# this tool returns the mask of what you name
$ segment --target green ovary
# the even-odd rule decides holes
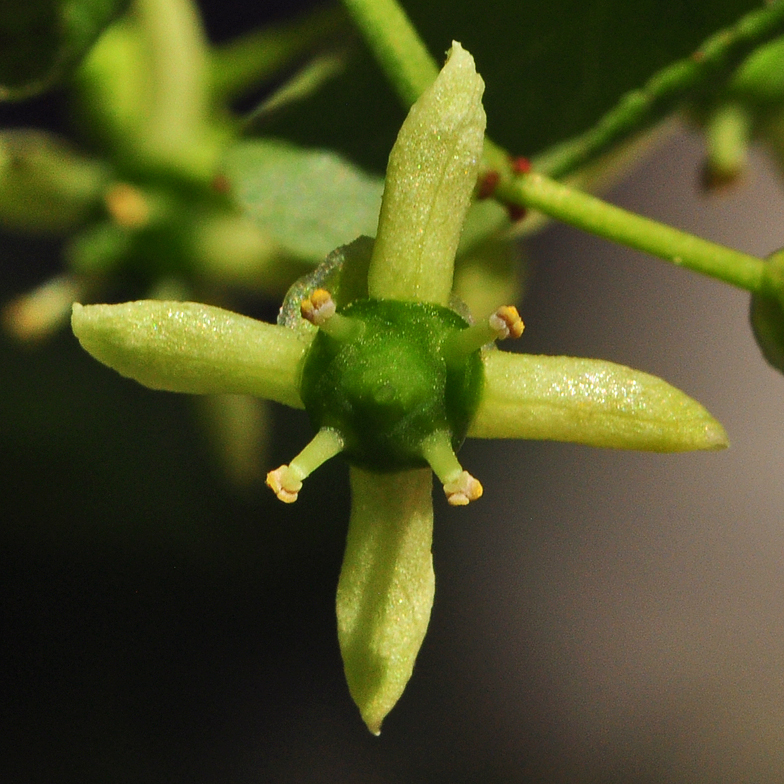
[[[466,322],[453,311],[431,304],[370,299],[355,301],[342,310],[341,315],[364,324],[359,336],[347,341],[339,341],[322,332],[318,333],[306,357],[301,376],[300,393],[314,428],[334,428],[345,441],[344,454],[353,465],[375,471],[394,471],[427,466],[421,447],[423,439],[439,430],[449,433],[453,449],[459,449],[478,405],[483,381],[483,369],[479,351],[474,352],[460,362],[448,367],[442,353],[443,340],[451,333],[467,327]]]

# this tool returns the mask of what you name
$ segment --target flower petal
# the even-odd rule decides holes
[[[368,279],[370,297],[431,302],[446,306],[452,286],[454,258],[480,163],[486,119],[481,102],[485,84],[475,72],[473,57],[454,41],[446,64],[433,84],[411,108],[390,155],[376,241]]]
[[[517,354],[489,350],[485,355],[486,385],[477,415],[469,431],[469,436],[484,438],[518,438],[569,441],[595,446],[667,452],[725,448],[728,444],[725,430],[699,403],[657,377],[610,362],[599,360]]]
[[[291,330],[262,322],[215,307],[196,303],[147,300],[114,305],[74,305],[72,323],[74,333],[84,348],[97,359],[120,373],[154,389],[198,394],[221,393],[249,394],[302,408],[297,382],[298,367],[308,345]]]
[[[383,720],[400,697],[409,679],[429,621],[434,595],[434,577],[431,553],[433,521],[432,498],[432,473],[428,468],[383,475],[351,468],[352,508],[346,549],[337,592],[338,635],[349,689],[370,731],[378,735]]]

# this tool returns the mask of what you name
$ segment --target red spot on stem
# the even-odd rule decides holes
[[[231,189],[231,184],[229,179],[226,175],[218,174],[212,179],[211,186],[214,191],[221,194],[228,194]]]
[[[532,169],[530,160],[523,156],[518,156],[511,159],[511,167],[514,174],[525,174],[530,173],[531,169]]]
[[[515,204],[506,204],[507,213],[509,218],[513,223],[522,220],[526,216],[527,212],[526,208],[520,206]]]
[[[480,176],[477,187],[477,199],[486,199],[493,195],[497,187],[500,180],[500,175],[498,171],[494,170],[489,170]]]

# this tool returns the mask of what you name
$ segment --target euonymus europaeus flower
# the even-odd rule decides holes
[[[662,451],[723,448],[727,442],[723,429],[698,403],[656,377],[602,360],[511,354],[493,348],[495,338],[520,336],[522,323],[514,307],[500,307],[489,319],[473,324],[451,296],[454,255],[477,175],[484,134],[483,83],[469,54],[455,43],[438,78],[413,106],[391,151],[376,240],[361,238],[331,255],[320,269],[291,288],[276,326],[196,303],[145,301],[114,305],[74,306],[72,328],[84,347],[100,361],[152,388],[190,393],[248,393],[307,410],[317,435],[292,461],[269,473],[268,483],[283,502],[295,502],[307,476],[326,460],[342,452],[350,464],[352,506],[347,546],[337,592],[338,633],[349,688],[370,730],[376,733],[408,681],[429,620],[434,590],[431,550],[433,523],[431,474],[437,475],[451,504],[463,505],[480,497],[482,484],[461,467],[456,454],[464,437],[553,439],[609,447]]]

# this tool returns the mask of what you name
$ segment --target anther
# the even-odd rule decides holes
[[[341,452],[344,446],[344,440],[337,431],[331,428],[322,428],[303,450],[287,465],[283,465],[267,474],[266,483],[275,493],[278,499],[286,503],[291,503],[295,502],[302,487],[302,481],[327,460]]]
[[[517,310],[514,306],[503,306],[499,308],[489,317],[488,321],[490,328],[496,330],[496,339],[505,339],[510,337],[516,339],[522,335],[524,328],[524,324]]]
[[[454,366],[485,345],[495,340],[520,337],[524,329],[524,325],[515,306],[501,306],[488,319],[452,333],[445,339],[443,347],[443,354],[448,365]]]
[[[359,321],[336,313],[336,304],[328,291],[321,289],[316,289],[309,297],[301,302],[300,311],[303,318],[319,328],[335,339],[344,342],[354,339],[362,332],[363,324]]]
[[[293,503],[298,499],[298,494],[302,487],[302,478],[298,476],[298,472],[289,465],[284,465],[267,473],[266,483],[275,493],[278,499],[286,503]]]
[[[481,497],[484,492],[481,483],[469,473],[462,468],[452,448],[450,436],[446,431],[438,431],[424,440],[421,453],[443,485],[448,504],[455,506],[462,506]]]
[[[444,484],[444,490],[449,504],[455,506],[463,506],[481,497],[483,493],[483,488],[480,482],[464,469],[455,481]]]
[[[300,307],[300,311],[303,318],[318,327],[322,327],[331,318],[336,314],[336,305],[329,292],[323,289],[316,289],[307,299],[303,300]]]
[[[120,182],[112,185],[105,193],[104,198],[107,210],[116,224],[125,229],[134,230],[141,229],[149,223],[151,215],[151,210],[149,202],[141,190],[134,186],[127,183]]]

